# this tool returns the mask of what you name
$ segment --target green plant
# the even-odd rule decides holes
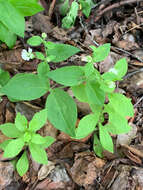
[[[43,8],[38,4],[38,0],[0,0],[0,40],[8,45],[9,48],[12,48],[16,41],[17,36],[24,37],[25,26],[25,22],[24,17],[33,15],[43,10]]]
[[[12,158],[16,156],[18,156],[17,162],[16,164],[16,168],[20,176],[23,176],[27,171],[29,167],[29,164],[27,154],[27,146],[29,149],[33,159],[37,162],[41,164],[48,164],[47,155],[45,151],[45,148],[49,147],[55,140],[53,137],[49,136],[43,137],[35,132],[40,129],[46,122],[47,118],[47,110],[43,110],[39,112],[35,114],[31,121],[28,123],[27,119],[22,115],[19,113],[17,113],[14,124],[12,123],[6,123],[2,125],[0,125],[0,129],[4,135],[12,139],[9,139],[0,144],[0,149],[1,147],[4,151],[4,155],[2,155],[6,158]]]
[[[94,6],[94,4],[92,0],[77,0],[79,1],[74,0],[71,5],[70,7],[69,2],[69,0],[66,0],[62,1],[60,8],[60,12],[62,16],[66,16],[62,19],[62,27],[68,29],[72,27],[73,26],[78,15],[78,10],[81,9],[83,14],[88,18],[90,14],[91,10]]]
[[[52,43],[52,42],[45,42],[46,35],[42,33],[42,38],[38,36],[34,36],[28,40],[28,44],[32,46],[40,45],[43,42],[45,49],[45,55],[39,52],[31,53],[33,52],[28,52],[28,60],[32,55],[43,61],[38,65],[37,74],[18,74],[8,81],[6,85],[2,87],[1,92],[9,97],[9,98],[17,100],[30,100],[38,98],[43,95],[48,91],[50,91],[46,101],[47,118],[56,128],[70,135],[72,138],[81,139],[94,132],[94,150],[100,157],[102,154],[102,150],[105,149],[113,153],[113,143],[110,134],[116,134],[127,133],[131,128],[128,124],[126,116],[133,116],[133,107],[130,99],[121,94],[114,91],[116,87],[116,81],[120,81],[127,71],[127,64],[126,59],[122,58],[107,72],[101,75],[98,70],[94,67],[94,63],[102,61],[107,57],[110,51],[110,44],[108,43],[98,47],[90,46],[93,52],[92,56],[87,56],[87,63],[83,66],[67,66],[51,71],[47,62],[51,61],[58,62],[66,59],[70,56],[80,51],[79,49],[69,45]],[[89,103],[91,110],[91,114],[85,116],[81,119],[77,128],[76,129],[77,113],[77,109],[76,104],[69,94],[61,89],[64,87],[70,87],[74,95],[79,101]],[[61,85],[60,87],[54,89],[50,87],[50,79]]]

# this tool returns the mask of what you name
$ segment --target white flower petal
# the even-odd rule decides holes
[[[32,49],[30,48],[28,48],[28,53],[32,53]]]

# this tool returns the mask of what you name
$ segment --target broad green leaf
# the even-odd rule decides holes
[[[128,65],[125,58],[124,58],[120,59],[120,60],[116,62],[115,66],[113,68],[109,69],[109,71],[103,74],[102,77],[103,79],[107,81],[111,81],[122,80],[122,77],[126,74],[128,67]]]
[[[86,87],[85,88],[88,100],[89,103],[94,105],[103,106],[105,99],[105,93],[104,91],[100,89],[100,84],[98,82],[94,81],[90,81],[86,83]]]
[[[45,62],[40,62],[42,63],[38,64],[37,73],[38,71],[38,76],[40,79],[41,80],[47,85],[45,86],[49,86],[50,89],[50,84],[48,76],[48,73],[50,69],[49,65]]]
[[[41,110],[42,111],[36,113],[33,117],[31,121],[29,123],[29,130],[35,132],[41,128],[42,127],[43,127],[47,120],[47,111],[48,110],[45,109]]]
[[[71,88],[74,95],[79,101],[84,102],[88,102],[87,94],[86,93],[85,88],[85,84],[84,83],[76,86],[72,86]]]
[[[77,2],[75,1],[73,1],[71,5],[70,9],[66,16],[62,19],[62,27],[67,29],[73,26],[75,22],[76,18],[78,14],[78,10],[79,6]]]
[[[33,159],[37,162],[41,164],[47,164],[48,163],[47,154],[43,147],[41,146],[43,145],[39,145],[31,143],[29,145],[30,152],[32,156]]]
[[[47,142],[41,145],[43,148],[47,148],[56,141],[55,140],[54,138],[50,136],[45,136],[47,137],[43,137],[45,138]]]
[[[97,114],[90,114],[85,116],[81,119],[77,128],[76,129],[76,139],[79,139],[84,138],[94,131],[97,123],[99,119],[100,114],[99,113]]]
[[[67,93],[60,89],[55,89],[53,90],[52,90],[50,95],[48,97],[46,102],[46,106],[48,119],[54,126],[56,128],[70,135],[70,136],[75,137],[75,128],[77,117],[77,108],[75,103],[73,100]]]
[[[1,69],[0,70],[0,85],[3,86],[9,81],[10,77],[9,72],[5,71]]]
[[[103,153],[103,148],[100,141],[97,136],[98,135],[94,134],[94,140],[93,145],[93,149],[96,155],[102,158],[103,156],[102,151]]]
[[[8,136],[6,137],[15,138],[21,136],[22,134],[16,127],[14,124],[10,123],[7,123],[0,125],[0,129],[4,135]]]
[[[38,134],[33,134],[32,137],[31,142],[35,144],[45,144],[47,140],[45,138]]]
[[[22,113],[17,113],[15,120],[15,125],[18,130],[23,132],[24,131],[27,129],[28,122],[25,116],[23,115],[20,114]]]
[[[88,77],[95,71],[94,66],[92,62],[88,62],[83,68],[84,72],[85,72],[85,76]]]
[[[68,67],[63,67],[55,70],[53,71],[48,72],[48,77],[53,80],[56,81],[56,82],[66,86],[74,86],[80,84],[85,80],[85,76],[83,70],[78,66],[66,66]]]
[[[42,7],[34,0],[9,0],[10,3],[24,16],[31,16],[39,12],[44,10],[43,7]]]
[[[28,160],[26,151],[24,151],[24,152],[20,158],[17,162],[16,167],[18,173],[21,177],[28,171],[29,165],[29,161]]]
[[[118,118],[120,117],[114,114],[112,115],[110,115],[110,117],[109,122],[111,123],[106,124],[105,127],[106,127],[108,132],[114,134],[122,134],[127,133],[131,130],[131,126],[129,126],[126,119],[124,118]]]
[[[23,74],[22,72],[21,74],[17,74],[11,79],[8,82],[2,89],[1,92],[5,94],[9,97],[13,99],[20,100],[31,100],[36,99],[40,97],[46,93],[48,91],[49,87],[39,79],[38,75],[27,73]]]
[[[99,62],[104,60],[108,55],[110,51],[110,45],[111,44],[108,43],[104,44],[96,48],[95,46],[90,46],[91,49],[92,47],[93,53],[93,61],[95,62]]]
[[[0,144],[0,149],[5,150],[5,148],[9,143],[10,142],[13,140],[9,139],[7,140],[6,140],[1,143]]]
[[[79,52],[81,50],[71,45],[65,44],[61,44],[50,42],[52,43],[47,42],[46,45],[48,49],[46,53],[47,53],[47,56],[55,56],[52,60],[52,62],[56,62],[54,63],[60,62],[66,60],[73,55]]]
[[[17,38],[16,36],[17,35],[12,32],[11,31],[11,30],[6,27],[1,21],[0,23],[0,39],[1,41],[6,43],[9,48],[12,48],[13,47],[15,43]]]
[[[105,150],[109,150],[108,151],[113,153],[114,149],[113,151],[113,144],[112,139],[108,132],[106,127],[101,125],[100,123],[99,126],[99,135],[101,144]]]
[[[24,142],[22,138],[20,138],[18,139],[12,140],[12,141],[8,143],[9,144],[5,147],[4,156],[6,158],[10,158],[14,157],[19,154],[22,149],[24,145]]]
[[[69,7],[69,0],[65,0],[63,4],[61,4],[59,10],[60,10],[60,14],[63,16],[65,16],[68,11]]]
[[[27,40],[27,43],[31,46],[37,46],[41,45],[41,44],[43,41],[41,37],[39,36],[33,36]]]
[[[112,94],[108,94],[109,103],[108,106],[109,107],[113,108],[115,111],[116,112],[120,113],[119,114],[119,115],[126,116],[132,116],[134,115],[134,111],[133,106],[131,102],[131,99],[130,99],[123,95],[119,93],[110,93]]]
[[[6,0],[0,0],[0,21],[12,32],[20,36],[20,37],[24,37],[24,35],[25,23],[24,18],[19,12],[11,3]]]

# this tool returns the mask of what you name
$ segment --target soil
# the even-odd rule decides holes
[[[111,43],[111,51],[108,57],[102,62],[94,66],[102,73],[108,71],[120,58],[125,57],[128,63],[128,72],[122,81],[118,83],[116,90],[131,98],[133,103],[135,112],[134,117],[129,119],[129,122],[132,127],[130,133],[122,135],[113,135],[114,146],[115,152],[111,153],[107,151],[103,152],[103,158],[99,158],[93,150],[93,133],[84,139],[77,141],[73,140],[67,135],[57,130],[47,121],[46,125],[41,130],[41,134],[46,135],[50,135],[57,139],[55,143],[47,149],[47,153],[49,162],[48,165],[41,165],[36,163],[30,158],[30,168],[26,174],[22,177],[19,176],[12,166],[10,160],[4,160],[2,156],[3,152],[0,153],[0,190],[120,190],[143,190],[143,67],[143,0],[96,0],[96,5],[92,10],[88,19],[79,11],[74,27],[65,30],[61,26],[62,17],[59,11],[59,2],[54,0],[40,0],[40,2],[46,10],[30,17],[26,17],[26,29],[24,39],[18,38],[15,45],[11,50],[4,44],[0,44],[0,63],[2,67],[10,73],[11,77],[18,73],[28,72],[35,73],[39,62],[38,60],[26,61],[22,60],[21,55],[22,49],[28,49],[27,41],[31,36],[40,35],[44,32],[47,34],[47,40],[49,41],[69,44],[81,49],[81,52],[71,57],[66,61],[58,63],[49,63],[52,70],[67,65],[85,65],[83,58],[91,53],[89,46],[92,45],[97,46],[107,43]],[[0,124],[8,122],[13,122],[17,112],[21,112],[30,120],[35,113],[44,107],[47,94],[38,99],[28,102],[20,102],[12,103],[4,95],[0,104]],[[76,101],[78,107],[79,119],[83,116],[90,112],[88,104],[82,104]],[[39,51],[44,52],[43,47],[33,47],[33,51]],[[0,133],[0,143],[7,137]]]

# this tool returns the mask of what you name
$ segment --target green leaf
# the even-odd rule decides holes
[[[31,142],[35,144],[45,144],[47,140],[45,138],[38,134],[33,134],[32,137]]]
[[[45,109],[41,110],[42,111],[36,113],[33,117],[31,121],[29,123],[29,130],[35,132],[41,128],[42,127],[43,127],[47,120],[47,111],[48,110]]]
[[[39,12],[44,10],[43,7],[40,6],[39,3],[34,0],[9,0],[12,5],[24,16],[31,16]]]
[[[105,150],[109,150],[108,151],[113,153],[114,152],[113,148],[113,144],[112,139],[108,132],[106,127],[101,125],[99,122],[99,135],[101,144]]]
[[[44,60],[45,60],[45,56],[40,52],[34,52],[34,54],[35,54],[37,59]]]
[[[9,72],[5,71],[1,69],[0,70],[0,85],[3,86],[9,81],[10,77]]]
[[[24,131],[27,129],[28,122],[24,115],[21,115],[21,113],[17,113],[15,120],[15,125],[18,130],[23,132]]]
[[[42,63],[38,64],[37,73],[38,71],[38,76],[40,79],[41,80],[47,85],[45,86],[49,86],[50,89],[50,83],[48,77],[48,73],[50,70],[50,69],[49,65],[45,62],[40,62]]]
[[[99,119],[100,113],[96,114],[90,114],[85,116],[81,119],[77,128],[76,129],[76,139],[79,139],[84,138],[94,131],[97,123]]]
[[[61,15],[64,16],[65,16],[68,11],[69,7],[69,0],[65,0],[63,4],[61,4],[59,10]]]
[[[50,43],[48,42],[47,41],[46,45],[48,49],[46,53],[47,53],[47,56],[55,56],[52,60],[52,62],[56,62],[54,63],[60,62],[66,60],[73,55],[79,52],[81,50],[73,46],[66,44],[60,44],[56,43],[58,44],[51,42]]]
[[[48,147],[55,142],[55,139],[54,138],[50,136],[45,136],[47,137],[43,137],[45,138],[47,142],[41,145],[43,148],[47,148]]]
[[[47,114],[49,120],[54,126],[56,128],[68,134],[73,137],[75,137],[75,128],[77,117],[77,110],[75,102],[73,100],[67,93],[60,89],[55,89],[53,90],[52,90],[50,95],[48,97],[46,102]]]
[[[84,73],[82,69],[78,66],[66,66],[68,67],[63,67],[55,70],[53,71],[48,72],[48,77],[53,80],[56,81],[56,82],[66,86],[74,86],[82,83],[85,79]]]
[[[88,18],[90,14],[93,3],[92,0],[81,0],[79,1],[82,7],[82,11],[84,15]]]
[[[68,12],[67,16],[62,19],[62,27],[67,29],[73,26],[75,22],[76,18],[78,14],[78,10],[79,6],[77,2],[75,1],[73,1],[70,8],[69,12]]]
[[[20,36],[20,37],[24,37],[24,35],[25,23],[24,18],[14,6],[9,2],[5,0],[0,0],[0,21],[12,32]]]
[[[11,29],[8,29],[1,21],[0,24],[0,39],[1,41],[6,43],[9,48],[12,48],[13,47],[15,43],[17,38],[16,35],[15,33],[14,35],[14,33],[9,30]]]
[[[106,105],[105,106],[104,112],[107,112],[109,115],[109,124],[106,125],[107,130],[111,133],[114,134],[120,134],[129,132],[131,128],[128,124],[127,119],[124,117],[129,116],[133,116],[134,111],[133,109],[133,105],[131,104],[131,100],[127,98],[123,95],[118,93],[113,93],[108,95],[109,101],[110,102]]]
[[[88,101],[89,103],[94,105],[103,106],[105,99],[105,93],[104,91],[100,89],[100,84],[98,82],[94,81],[90,81],[86,83],[86,87],[85,88],[88,99]]]
[[[20,158],[17,162],[16,167],[18,173],[21,177],[28,171],[29,165],[29,161],[28,160],[26,151],[24,151],[24,152]]]
[[[103,156],[102,151],[103,153],[103,148],[101,144],[99,139],[98,138],[96,134],[94,134],[94,140],[93,145],[93,149],[96,155],[102,158]]]
[[[108,55],[110,51],[110,45],[111,44],[107,43],[102,45],[97,48],[94,46],[90,46],[91,49],[92,47],[93,53],[93,61],[95,62],[99,62],[104,60]]]
[[[94,66],[92,62],[88,62],[83,68],[84,72],[85,72],[85,76],[88,77],[93,73],[94,73],[95,69],[94,70]]]
[[[1,143],[0,144],[0,149],[5,150],[5,148],[9,143],[10,142],[13,140],[9,139],[7,140],[6,140]]]
[[[41,44],[43,41],[41,37],[39,36],[33,36],[27,40],[27,43],[31,46],[37,46],[41,45]]]
[[[24,142],[22,138],[20,138],[18,139],[12,140],[12,141],[8,143],[9,144],[5,147],[4,156],[6,158],[10,158],[14,157],[19,154],[22,149],[24,145]]]
[[[5,94],[9,97],[13,99],[20,100],[31,100],[36,99],[40,97],[46,93],[48,91],[49,87],[50,86],[46,86],[46,84],[41,81],[37,75],[28,73],[20,73],[22,74],[17,74],[11,79],[8,82],[2,89],[1,92]]]
[[[113,68],[112,68],[107,72],[102,75],[102,78],[107,81],[111,81],[122,80],[122,77],[126,74],[128,67],[128,65],[125,58],[123,58],[118,61],[117,62]]]
[[[47,154],[43,147],[41,146],[43,145],[39,145],[31,143],[29,145],[30,152],[32,156],[33,159],[37,162],[41,164],[47,164],[48,163]]]
[[[84,83],[76,86],[72,86],[71,88],[74,95],[79,101],[84,102],[88,102],[88,100],[85,88],[85,84]]]
[[[21,136],[22,134],[16,127],[14,124],[10,123],[7,123],[0,125],[0,129],[4,135],[8,136],[6,137],[15,138]]]
[[[131,99],[130,99],[123,95],[119,93],[110,93],[112,94],[108,94],[109,103],[108,106],[109,107],[113,108],[115,111],[116,112],[120,113],[119,114],[119,115],[126,116],[131,116],[131,118],[134,114],[134,111],[133,106],[131,102]]]

